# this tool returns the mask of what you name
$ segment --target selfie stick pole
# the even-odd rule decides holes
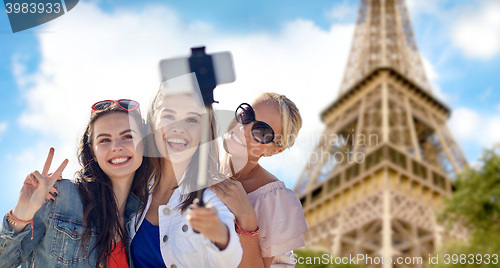
[[[217,83],[211,56],[205,53],[205,47],[199,47],[190,49],[192,53],[189,59],[189,64],[191,71],[195,73],[202,96],[205,107],[208,108],[215,102],[213,98],[213,91],[217,85]],[[209,113],[204,113],[202,116],[202,130],[201,143],[199,149],[199,161],[197,185],[197,189],[201,189],[207,187],[207,171],[211,125]],[[204,206],[203,195],[202,191],[198,191],[197,197],[198,201],[197,206]]]
[[[235,77],[233,63],[231,53],[227,52],[221,52],[210,54],[205,54],[205,47],[192,47],[190,58],[177,58],[164,60],[160,61],[160,67],[163,81],[190,73],[195,73],[197,81],[205,107],[208,108],[214,103],[213,92],[218,84],[235,82]],[[209,113],[202,113],[202,129],[201,142],[199,148],[199,159],[197,185],[196,189],[202,189],[208,187],[207,181],[208,171],[208,165],[210,135],[211,131],[217,131],[212,129]],[[204,206],[202,191],[198,191],[197,196],[198,201],[197,206]]]

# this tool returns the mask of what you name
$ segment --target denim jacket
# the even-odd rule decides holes
[[[84,229],[82,225],[83,219],[83,204],[76,185],[72,180],[62,180],[56,182],[54,186],[59,193],[55,201],[44,204],[36,213],[33,219],[33,240],[31,240],[31,225],[27,225],[24,230],[17,234],[8,226],[7,217],[4,216],[2,225],[0,225],[0,268],[9,267],[17,267],[21,264],[23,268],[32,267],[70,267],[75,268],[96,266],[97,248],[90,253],[96,242],[97,235],[94,231],[82,254],[82,247],[81,240]],[[128,231],[129,224],[140,203],[139,199],[131,192],[127,200],[125,212],[125,225]],[[134,268],[130,255],[130,241],[125,242],[130,265]],[[103,268],[106,265],[98,265]]]

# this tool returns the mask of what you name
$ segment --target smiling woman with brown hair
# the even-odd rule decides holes
[[[78,154],[82,168],[77,174],[76,181],[64,180],[56,181],[67,163],[66,159],[54,174],[48,174],[55,149],[51,149],[42,172],[34,171],[26,177],[17,206],[6,215],[0,229],[0,267],[16,267],[20,265],[34,267],[128,267],[134,265],[129,261],[128,224],[134,214],[140,212],[140,200],[146,198],[145,186],[149,175],[148,161],[143,161],[142,149],[135,146],[144,137],[144,127],[137,102],[130,100],[102,101],[93,105],[90,119],[80,143]],[[60,195],[52,202],[43,202],[53,185]]]

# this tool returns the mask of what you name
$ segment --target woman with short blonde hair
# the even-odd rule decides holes
[[[285,149],[293,146],[302,124],[302,120],[297,106],[285,96],[277,93],[262,93],[251,104],[243,103],[239,105],[235,113],[235,119],[230,125],[224,139],[224,147],[227,152],[224,171],[230,174],[231,179],[209,187],[216,192],[236,217],[236,226],[243,249],[243,257],[239,267],[257,268],[262,267],[294,267],[291,257],[291,250],[304,246],[303,233],[308,232],[301,204],[298,198],[293,191],[285,187],[283,182],[259,165],[258,161],[263,157],[268,157],[281,153]]]

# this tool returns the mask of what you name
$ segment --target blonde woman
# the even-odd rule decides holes
[[[257,163],[263,157],[268,157],[281,153],[285,149],[291,147],[294,143],[302,124],[302,120],[298,109],[294,103],[285,96],[275,93],[263,93],[254,100],[251,104],[243,103],[239,105],[235,113],[235,118],[224,138],[224,147],[227,152],[226,165],[225,169],[232,173],[232,180],[227,180],[210,187],[223,201],[236,217],[237,229],[243,249],[243,257],[239,267],[257,268],[262,267],[294,267],[290,258],[292,250],[304,246],[303,233],[308,232],[301,204],[296,195],[277,178]]]
[[[153,132],[152,152],[157,155],[152,162],[154,179],[149,182],[149,197],[145,210],[145,215],[139,219],[139,227],[131,226],[132,234],[131,254],[136,267],[159,267],[226,268],[237,267],[241,260],[242,249],[234,227],[234,216],[215,193],[206,188],[197,190],[196,186],[198,173],[199,149],[203,114],[208,113],[212,127],[211,140],[214,139],[215,122],[212,109],[199,105],[196,98],[186,93],[168,97],[161,88],[153,100],[148,113],[148,122]],[[211,145],[208,171],[209,175],[217,176],[219,170],[217,145]],[[192,203],[201,191],[206,208],[198,207]]]

